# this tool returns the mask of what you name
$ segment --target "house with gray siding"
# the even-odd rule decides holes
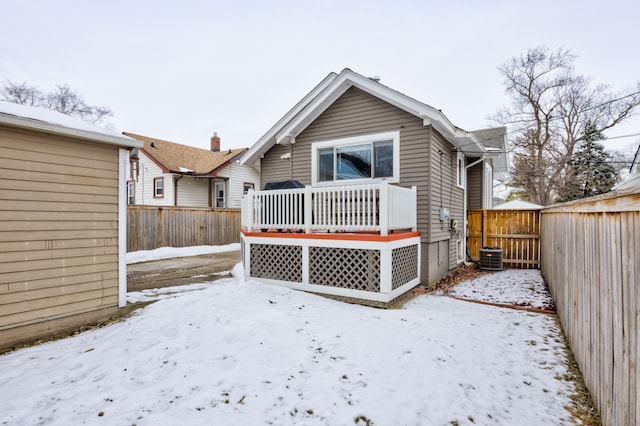
[[[383,85],[378,79],[368,78],[346,69],[338,74],[331,73],[256,142],[240,161],[246,165],[260,164],[262,183],[295,179],[306,186],[302,189],[250,192],[243,202],[243,234],[245,275],[254,279],[327,294],[386,303],[418,284],[431,285],[466,260],[465,227],[467,205],[482,206],[492,199],[493,179],[507,172],[504,128],[470,132],[456,126],[439,110]],[[353,289],[341,279],[354,269],[361,275],[372,270],[373,261],[377,282]],[[294,273],[270,269],[264,265],[264,257],[271,259],[300,259],[300,266],[294,265]],[[331,274],[316,263],[332,261]],[[347,240],[353,251],[344,250]]]

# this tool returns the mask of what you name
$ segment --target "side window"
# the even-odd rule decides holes
[[[128,205],[132,205],[135,204],[135,181],[128,181],[127,184],[127,201]]]
[[[465,169],[464,156],[465,155],[458,151],[457,156],[457,174],[456,172],[457,178],[456,185],[460,187],[464,188],[465,182],[464,183]]]
[[[157,198],[163,198],[164,196],[164,187],[163,189],[164,178],[160,177],[162,178],[154,178],[154,197]]]
[[[243,194],[246,194],[249,190],[250,189],[255,189],[255,184],[251,182],[244,182],[243,185]]]

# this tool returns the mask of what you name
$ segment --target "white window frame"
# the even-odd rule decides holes
[[[457,152],[455,165],[456,169],[456,185],[460,188],[465,188],[465,175],[466,171],[465,162],[465,155],[461,152]]]
[[[397,184],[400,180],[400,156],[399,151],[400,131],[392,131],[379,133],[362,135],[316,142],[312,143],[312,156],[311,160],[312,186],[326,186],[349,185],[360,183],[370,183],[384,181]],[[393,141],[393,177],[350,179],[326,181],[318,182],[318,150],[328,148],[334,148],[385,141]],[[335,161],[335,153],[334,155],[334,163]]]
[[[127,181],[127,204],[130,205],[134,205],[135,203],[135,182],[134,180],[131,180]]]
[[[484,163],[483,186],[483,202],[482,200],[483,209],[491,209],[493,206],[493,169],[491,165],[487,162]]]
[[[226,188],[226,181],[215,181],[214,184],[214,206],[217,208],[226,208],[227,205],[226,200],[227,193]],[[219,197],[219,196],[218,192],[220,188],[222,191],[222,197]],[[218,205],[218,201],[222,201],[222,205]]]
[[[154,178],[153,182],[154,186],[154,198],[164,198],[164,177],[157,177],[159,178]],[[158,183],[160,183],[160,186],[158,186]]]

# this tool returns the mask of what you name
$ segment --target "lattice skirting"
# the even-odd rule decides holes
[[[380,250],[373,250],[333,247],[309,247],[309,283],[314,284],[367,291],[380,292]]]
[[[418,245],[412,245],[393,249],[392,252],[392,290],[394,290],[418,277]]]
[[[302,281],[302,246],[281,245],[251,244],[250,249],[250,273],[251,277],[264,278],[283,281],[298,282]]]
[[[368,300],[385,304],[397,298],[420,282],[420,244],[419,237],[414,237],[386,242],[374,242],[354,240],[335,240],[285,237],[277,238],[243,237],[242,247],[245,276],[269,283],[283,285],[292,288],[348,298]]]

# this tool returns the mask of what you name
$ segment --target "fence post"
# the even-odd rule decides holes
[[[387,181],[383,181],[380,183],[379,190],[380,205],[379,210],[379,217],[380,235],[384,236],[388,236],[389,212],[389,187]]]
[[[312,187],[306,184],[304,194],[304,201],[303,205],[304,211],[304,232],[308,234],[311,233],[312,211],[313,206],[312,205]]]

